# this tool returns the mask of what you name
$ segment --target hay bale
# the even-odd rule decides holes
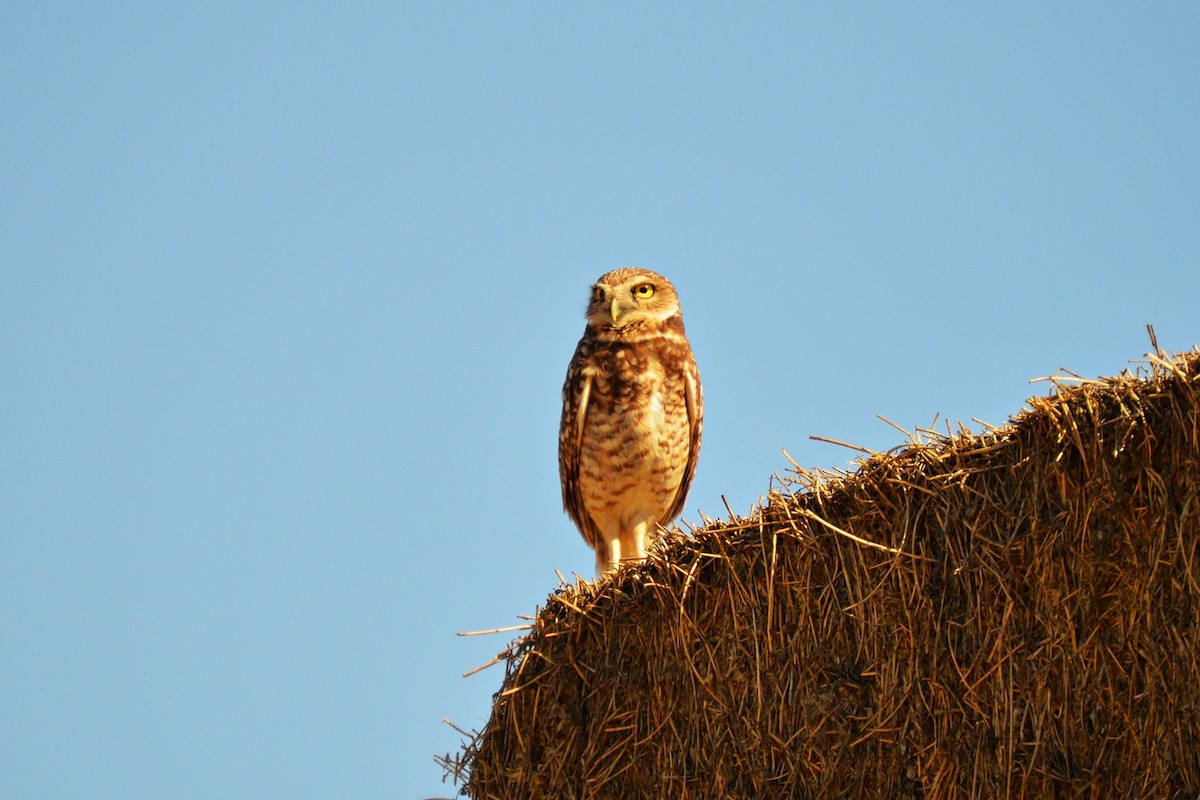
[[[471,798],[1042,797],[1198,797],[1200,785],[1200,352],[1168,360],[1150,356],[1150,371],[1063,388],[990,433],[935,436],[871,458],[846,477],[798,471],[751,516],[712,523],[692,535],[668,534],[646,563],[595,583],[563,587],[549,599],[529,634],[513,645],[488,726],[454,761]]]

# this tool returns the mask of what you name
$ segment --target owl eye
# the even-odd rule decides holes
[[[648,299],[654,295],[655,289],[653,285],[649,283],[645,283],[635,287],[633,291],[636,298],[643,299]]]

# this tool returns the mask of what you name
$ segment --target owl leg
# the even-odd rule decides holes
[[[622,547],[620,538],[614,538],[606,541],[602,547],[597,549],[596,560],[596,572],[598,576],[610,570],[616,569],[620,562],[621,558]]]
[[[620,556],[627,561],[643,560],[647,553],[646,546],[648,538],[654,524],[653,520],[643,519],[632,526],[628,533],[621,538]]]

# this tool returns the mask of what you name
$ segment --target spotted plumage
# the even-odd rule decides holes
[[[616,568],[620,562],[645,558],[647,540],[681,512],[697,463],[702,429],[702,395],[698,371],[685,333],[677,294],[672,284],[659,274],[638,268],[621,268],[603,275],[592,288],[585,332],[570,363],[564,387],[559,443],[559,460],[564,508],[596,553],[597,573]]]

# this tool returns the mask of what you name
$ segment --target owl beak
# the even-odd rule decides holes
[[[619,296],[613,298],[611,302],[610,312],[614,327],[620,327],[622,323],[622,318],[636,306]]]
[[[614,325],[620,325],[620,317],[623,309],[619,298],[614,297],[611,302],[610,313]]]

